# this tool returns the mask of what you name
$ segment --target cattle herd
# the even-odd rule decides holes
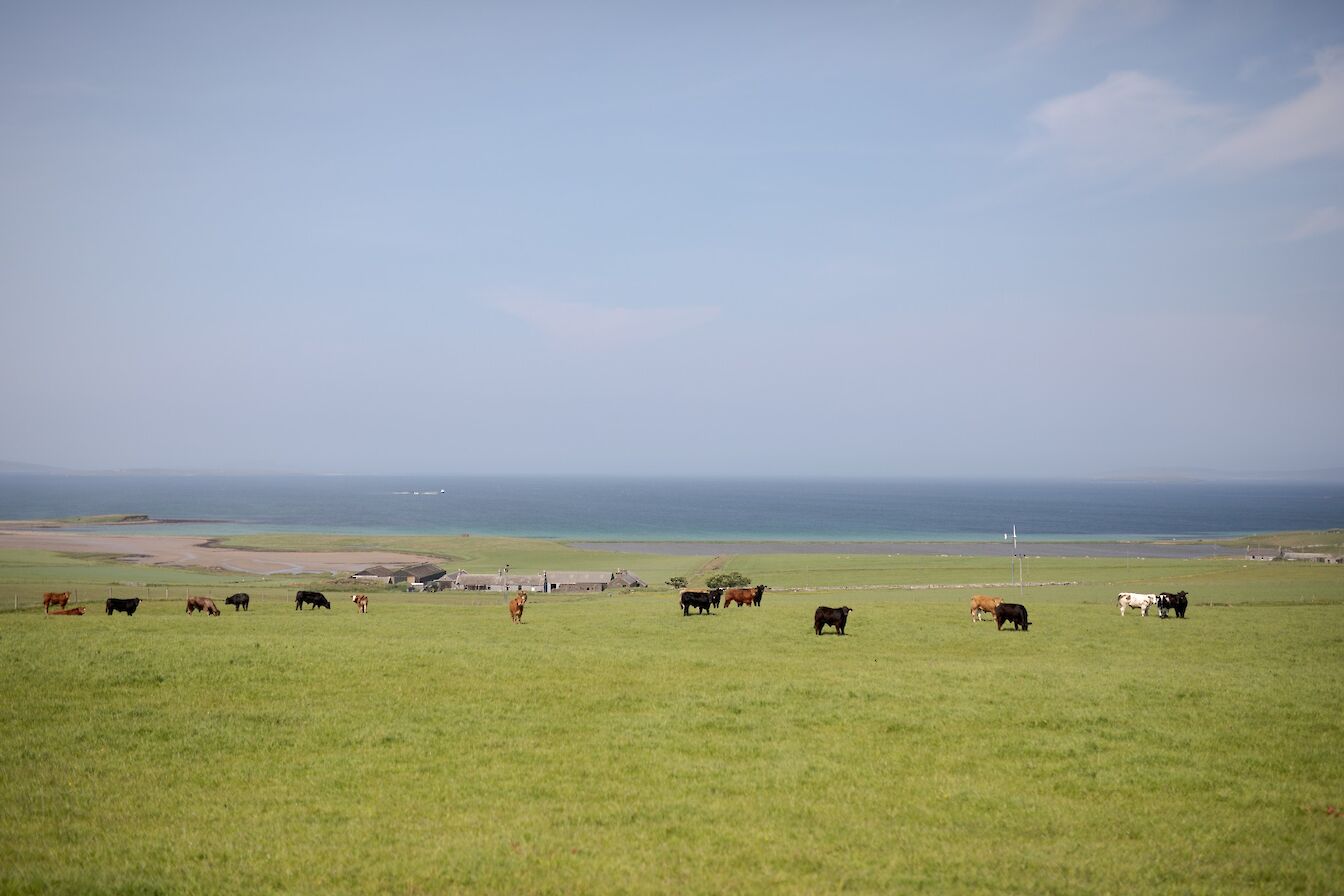
[[[683,616],[690,616],[693,608],[698,615],[713,615],[712,609],[732,607],[760,607],[767,585],[748,588],[681,590],[678,603]],[[1171,613],[1184,620],[1188,604],[1187,591],[1151,593],[1122,592],[1116,596],[1121,616],[1129,609],[1137,609],[1145,618],[1150,608],[1156,608],[1160,618],[1168,618]],[[973,595],[969,612],[973,621],[982,621],[986,614],[992,616],[999,630],[1009,623],[1014,630],[1027,631],[1030,625],[1027,608],[1022,604],[1006,602],[999,598],[986,595]],[[818,637],[828,625],[839,635],[844,636],[848,616],[852,608],[818,606],[814,613],[813,628]],[[42,602],[46,615],[83,616],[85,607],[67,608],[70,592],[46,592]],[[304,607],[332,609],[329,600],[321,592],[300,590],[295,593],[295,609],[301,611]],[[142,599],[107,597],[104,610],[109,617],[119,611],[133,617]],[[210,597],[192,596],[186,600],[186,614],[199,612],[218,617],[222,613]],[[520,624],[528,596],[521,589],[509,603],[510,618]],[[223,604],[234,607],[235,612],[249,610],[250,595],[237,592],[225,599]],[[368,595],[355,593],[351,598],[359,613],[367,613]]]

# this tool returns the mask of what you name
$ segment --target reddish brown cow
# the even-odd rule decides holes
[[[57,610],[52,612],[50,615],[82,616],[85,612],[85,607],[76,607],[74,608]]]
[[[70,596],[69,592],[58,593],[52,592],[46,592],[43,597],[44,612],[50,612],[51,606],[58,606],[65,609]]]
[[[975,621],[981,621],[985,612],[993,615],[994,609],[1002,603],[1002,599],[995,597],[984,595],[974,595],[971,600],[971,618]]]
[[[734,603],[744,606],[759,606],[764,592],[768,586],[758,585],[753,588],[731,588],[724,593],[723,604],[725,608]]]
[[[527,599],[526,595],[521,589],[510,602],[509,607],[512,622],[517,623],[521,623],[521,619]]]
[[[368,596],[364,594],[356,594],[352,596],[352,602],[356,604],[360,613],[367,613]]]
[[[188,598],[186,604],[186,613],[190,614],[196,611],[206,612],[209,616],[219,616],[221,613],[211,598],[205,597],[194,596]]]

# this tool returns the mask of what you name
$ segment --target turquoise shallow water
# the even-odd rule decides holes
[[[0,474],[0,519],[29,519],[140,512],[157,519],[190,521],[154,527],[154,531],[211,534],[262,531],[296,531],[346,533],[511,535],[570,539],[642,541],[712,540],[981,542],[998,540],[1015,525],[1023,538],[1038,541],[1191,538],[1344,526],[1344,485],[1332,484],[850,479],[721,479],[592,477],[89,476]]]

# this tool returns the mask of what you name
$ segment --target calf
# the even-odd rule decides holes
[[[123,612],[129,616],[133,616],[141,602],[140,598],[130,598],[128,599],[110,597],[106,599],[105,605],[106,615],[112,616],[114,611]]]
[[[220,612],[213,600],[207,597],[194,596],[187,599],[186,606],[186,613],[189,615],[197,611],[205,612],[210,616],[219,616]]]
[[[1186,591],[1179,591],[1174,593],[1162,592],[1157,595],[1157,605],[1160,618],[1169,618],[1169,612],[1175,611],[1177,618],[1184,619],[1188,603],[1188,596]]]
[[[368,596],[364,594],[356,594],[352,596],[352,602],[357,606],[360,613],[362,614],[367,612]]]
[[[82,616],[85,612],[85,607],[76,607],[74,608],[52,611],[50,615]]]
[[[699,614],[708,614],[712,605],[716,607],[715,596],[712,591],[703,591],[683,590],[680,594],[680,605],[684,616],[689,616],[689,608],[696,608]]]
[[[240,609],[245,611],[249,609],[250,597],[247,593],[236,593],[225,599],[225,604],[234,606],[236,612]]]
[[[997,629],[1001,631],[1005,622],[1011,622],[1015,630],[1029,630],[1028,613],[1026,607],[1020,604],[1000,602],[994,609],[994,613]]]
[[[984,595],[974,595],[971,600],[971,617],[973,621],[982,621],[984,613],[993,614],[995,608],[1002,603],[1002,599]]]
[[[56,593],[52,592],[46,592],[43,597],[44,612],[49,612],[51,607],[56,606],[61,608],[65,608],[70,596],[69,592]]]
[[[295,604],[296,610],[302,610],[304,604],[309,604],[315,609],[322,607],[330,610],[331,606],[327,598],[321,592],[307,591],[301,590],[296,592]]]
[[[824,626],[829,625],[834,627],[838,635],[844,636],[848,613],[853,609],[848,607],[835,608],[820,606],[814,612],[814,628],[816,635],[820,636]]]
[[[526,593],[520,590],[510,602],[509,606],[511,621],[516,624],[521,623],[521,619],[527,601],[527,597]]]

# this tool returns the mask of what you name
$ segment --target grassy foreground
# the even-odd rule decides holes
[[[1074,583],[1024,591],[1034,627],[1023,634],[968,621],[969,585],[1008,578],[998,560],[822,555],[661,559],[653,576],[636,556],[618,564],[551,543],[414,546],[473,568],[504,562],[564,568],[631,567],[649,580],[728,567],[774,586],[760,607],[682,618],[670,592],[533,597],[521,626],[510,625],[502,596],[375,594],[365,617],[334,582],[135,567],[103,558],[0,551],[0,602],[28,606],[43,587],[78,587],[91,616],[50,619],[31,609],[0,614],[0,655],[7,680],[0,715],[0,889],[7,893],[703,893],[738,892],[1129,893],[1338,892],[1344,859],[1344,791],[1339,749],[1344,733],[1344,569],[1316,565],[1038,558],[1027,563],[1031,579]],[[1118,617],[1113,596],[1120,589],[1187,588],[1193,601],[1187,621]],[[187,593],[251,591],[254,609],[217,618],[186,617],[181,598]],[[848,637],[812,635],[811,612],[819,604],[854,606]],[[156,592],[135,618],[102,615],[100,597]],[[295,613],[291,594],[300,584],[324,587],[335,609]]]

